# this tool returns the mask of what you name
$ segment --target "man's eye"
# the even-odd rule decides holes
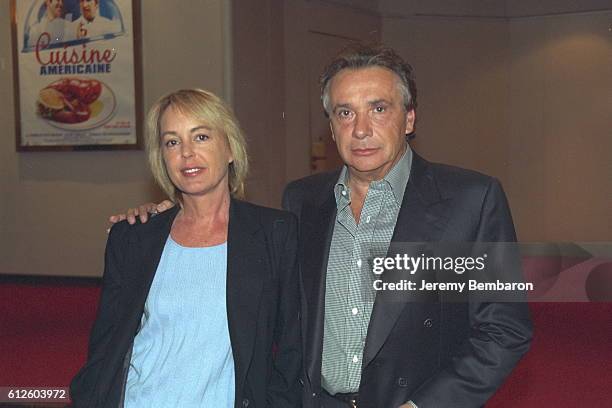
[[[209,139],[209,136],[204,134],[199,134],[196,136],[196,140],[200,141],[204,141]]]
[[[347,110],[340,110],[338,113],[339,116],[342,117],[349,117],[351,115],[351,111]]]
[[[383,106],[376,106],[375,108],[375,112],[380,113],[381,113],[385,112],[386,108]]]

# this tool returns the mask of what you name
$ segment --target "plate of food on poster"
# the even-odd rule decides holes
[[[94,79],[75,77],[63,77],[49,84],[40,90],[36,106],[38,116],[54,127],[65,130],[81,131],[93,129],[101,126],[112,118],[116,109],[116,99],[112,90],[103,82]]]

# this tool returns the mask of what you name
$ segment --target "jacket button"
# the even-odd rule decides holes
[[[424,320],[423,325],[424,327],[429,328],[433,326],[433,320],[429,318],[428,318]]]
[[[247,408],[249,406],[250,402],[248,398],[246,398],[242,400],[242,406],[245,408]]]
[[[407,387],[408,385],[408,381],[407,379],[403,377],[399,377],[397,382],[399,387]]]

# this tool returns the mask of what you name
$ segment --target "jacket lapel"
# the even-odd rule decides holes
[[[230,209],[228,237],[227,272],[227,309],[229,329],[232,346],[237,381],[236,388],[241,389],[246,378],[246,374],[251,361],[256,333],[263,278],[259,273],[266,270],[265,262],[267,254],[265,238],[262,233],[261,226],[256,212],[252,211],[248,204],[232,199]]]
[[[335,171],[324,184],[314,199],[302,208],[302,212],[300,216],[301,226],[300,236],[302,267],[302,278],[305,294],[304,298],[306,303],[305,320],[307,322],[305,348],[305,358],[304,365],[311,382],[316,388],[320,387],[320,378],[324,328],[326,271],[336,211],[336,204],[333,192],[333,187],[340,173]]]
[[[126,300],[125,315],[123,320],[123,328],[117,332],[132,340],[139,327],[145,304],[151,286],[166,242],[174,219],[180,210],[178,205],[151,220],[138,229],[137,241],[139,246],[137,250],[133,253],[126,254],[126,256],[133,256],[129,273],[124,274],[126,281],[123,290]]]
[[[121,308],[125,312],[118,318],[119,326],[112,337],[110,344],[116,345],[105,361],[101,371],[104,375],[100,377],[100,382],[97,389],[100,394],[96,397],[102,401],[108,397],[108,393],[117,377],[116,371],[110,368],[120,369],[124,368],[124,361],[130,350],[135,336],[139,328],[146,300],[169,233],[174,219],[179,211],[179,207],[175,206],[140,227],[136,237],[132,237],[133,241],[128,243],[133,250],[128,251],[125,255],[129,259],[123,272],[122,293],[123,304]]]
[[[448,201],[441,197],[435,183],[434,175],[430,172],[426,161],[414,153],[411,172],[402,203],[387,256],[392,258],[398,253],[403,254],[408,246],[400,243],[421,243],[439,241],[445,229],[448,219]],[[363,367],[370,363],[383,345],[407,303],[411,298],[410,294],[404,293],[400,296],[394,293],[389,293],[382,291],[377,293],[369,325],[364,352]],[[383,274],[383,281],[389,280],[388,274]]]

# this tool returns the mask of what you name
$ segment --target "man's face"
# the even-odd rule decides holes
[[[63,0],[45,0],[45,2],[49,19],[53,19],[62,17],[63,11]]]
[[[97,14],[98,2],[98,0],[80,0],[80,6],[81,12],[84,18],[90,22],[94,20]]]
[[[330,127],[340,155],[352,175],[362,179],[373,180],[382,179],[399,160],[406,149],[405,135],[413,130],[415,118],[414,109],[408,112],[404,109],[402,94],[399,87],[400,79],[394,72],[382,67],[370,67],[355,69],[343,69],[331,79],[329,92],[330,108]]]

